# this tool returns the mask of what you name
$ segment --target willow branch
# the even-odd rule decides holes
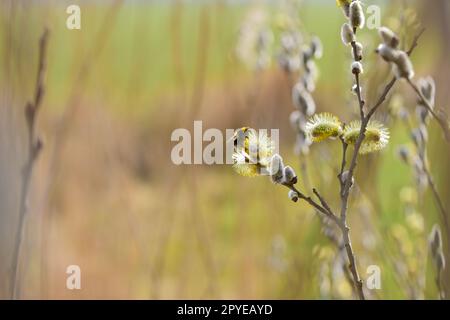
[[[380,97],[375,104],[370,110],[366,116],[370,119],[381,105],[385,102],[387,96],[396,83],[398,78],[394,77],[393,78],[385,87]],[[422,36],[425,31],[425,27],[418,32],[414,38],[409,50],[405,52],[410,56],[411,56],[413,52],[418,45],[420,37]]]
[[[389,93],[394,86],[397,80],[396,78],[392,79],[386,86],[380,97],[375,104],[365,116],[364,113],[364,108],[365,102],[362,98],[359,74],[355,73],[356,91],[360,110],[361,124],[360,132],[354,148],[353,154],[345,183],[341,182],[342,187],[341,192],[341,214],[342,230],[344,239],[344,243],[346,248],[350,264],[350,269],[352,273],[357,291],[360,299],[365,299],[361,280],[359,276],[356,264],[356,259],[353,250],[349,233],[350,229],[347,224],[348,200],[349,196],[355,169],[356,169],[359,151],[365,138],[365,134],[369,121],[378,109],[385,101]],[[410,56],[418,44],[418,40],[425,30],[423,29],[416,35],[410,48],[407,52]],[[356,54],[356,42],[352,42],[353,54],[356,62],[358,58]]]
[[[34,130],[36,119],[42,100],[44,93],[44,80],[46,68],[46,52],[49,33],[46,29],[40,39],[39,48],[39,57],[38,68],[35,91],[33,102],[28,102],[25,108],[25,115],[27,127],[28,139],[28,153],[26,162],[23,168],[19,208],[19,221],[14,244],[11,272],[10,285],[10,295],[11,299],[17,299],[19,295],[18,273],[21,247],[24,231],[25,220],[28,209],[28,196],[34,164],[42,148],[42,144],[41,139],[37,138]]]

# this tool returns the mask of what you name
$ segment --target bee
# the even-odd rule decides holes
[[[274,149],[272,140],[264,133],[257,134],[256,130],[249,127],[243,127],[235,131],[232,139],[234,147],[233,158],[233,166],[236,172],[243,176],[252,177],[262,175],[269,165],[270,160],[273,154]]]
[[[233,141],[234,149],[235,152],[238,147],[244,148],[244,149],[248,154],[249,142],[249,132],[254,130],[249,127],[242,127],[242,128],[235,130],[234,134],[231,139]]]

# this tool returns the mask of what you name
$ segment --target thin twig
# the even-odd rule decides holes
[[[313,192],[319,200],[323,207],[326,209],[330,216],[335,216],[327,202],[324,199],[314,187]]]
[[[450,229],[448,219],[448,215],[444,205],[441,197],[439,193],[433,177],[428,167],[428,164],[425,146],[421,147],[419,143],[414,139],[413,140],[416,147],[418,152],[417,152],[421,167],[427,179],[427,181],[432,191],[433,196],[438,207],[442,219],[445,226],[445,233],[447,236],[447,241],[449,240],[448,236]],[[406,124],[408,128],[412,133],[413,127],[408,118]],[[450,242],[447,243],[450,245]]]
[[[287,187],[298,194],[299,198],[307,202],[308,203],[313,207],[326,216],[330,215],[329,214],[329,212],[324,208],[316,202],[310,197],[305,195],[297,189],[296,188],[295,186],[291,185],[284,185]]]
[[[53,205],[57,181],[59,178],[62,166],[63,150],[73,123],[73,120],[81,105],[80,100],[88,82],[87,80],[95,68],[93,67],[100,57],[112,34],[111,29],[115,24],[123,2],[125,0],[114,0],[104,17],[93,41],[93,45],[88,49],[86,54],[82,60],[70,91],[69,98],[66,104],[67,106],[57,120],[53,134],[54,140],[52,147],[48,152],[48,171],[42,191],[42,198],[39,205],[38,211],[41,212],[42,218],[41,262],[40,269],[41,296],[45,298],[50,294],[49,290],[52,286],[51,279],[48,275],[49,273],[49,267],[52,257],[51,255],[52,251],[50,239],[53,232],[51,221],[53,213],[49,208]]]
[[[442,270],[438,270],[437,273],[435,281],[436,281],[436,285],[439,291],[439,296],[440,300],[444,300],[445,298],[445,292],[442,287],[443,287],[442,282],[442,271],[444,270],[440,269]]]
[[[445,226],[447,241],[449,236],[448,232],[450,231],[450,227],[448,219],[448,214],[446,210],[442,200],[440,196],[436,185],[430,171],[429,170],[425,161],[422,156],[419,156],[421,160],[422,164],[423,170],[427,178],[427,180],[429,184],[434,198],[439,210],[442,219]]]
[[[408,79],[407,78],[407,82],[412,89],[414,90],[421,102],[435,119],[438,123],[442,130],[447,141],[448,142],[450,142],[450,129],[448,121],[442,116],[437,114],[434,109],[429,102],[424,96],[420,89],[417,86],[412,80]]]
[[[342,158],[340,171],[338,175],[338,177],[340,184],[341,189],[342,191],[345,183],[345,179],[344,181],[343,176],[347,163],[346,159],[347,155],[348,145],[344,140],[342,137],[340,138],[342,145]]]
[[[15,239],[11,269],[10,290],[10,295],[11,299],[15,299],[19,298],[19,287],[17,275],[18,274],[20,254],[24,231],[25,221],[28,209],[28,196],[34,164],[42,148],[42,141],[36,137],[35,130],[36,119],[42,100],[44,93],[44,82],[46,67],[46,52],[49,33],[48,29],[45,29],[43,34],[40,39],[39,46],[39,57],[38,68],[34,98],[33,102],[28,102],[25,108],[25,114],[27,126],[28,138],[28,154],[26,162],[23,169],[19,209],[19,221]]]
[[[422,28],[415,36],[413,40],[413,42],[409,49],[406,53],[410,56],[415,49],[418,45],[419,44],[419,40],[423,34],[426,30],[426,28]]]
[[[422,170],[426,177],[429,185],[431,189],[433,196],[438,208],[441,215],[441,219],[445,226],[445,232],[447,243],[447,247],[450,247],[450,240],[448,236],[449,234],[449,228],[448,215],[438,191],[432,175],[428,167],[426,157],[426,150],[425,146],[421,146],[414,138],[413,141],[416,147],[418,152],[417,152],[420,163]],[[441,289],[441,275],[439,269],[436,278],[436,283],[439,290],[440,296],[442,300],[443,293]],[[413,131],[413,127],[408,117],[405,122],[407,129],[412,132]]]
[[[342,175],[345,166],[344,162],[341,167],[342,172],[339,179],[341,183],[341,189],[340,193],[341,199],[341,207],[340,218],[341,222],[339,225],[342,232],[344,244],[347,254],[349,262],[349,268],[352,274],[355,288],[360,300],[365,300],[362,281],[360,278],[356,262],[355,254],[353,250],[350,234],[350,229],[347,222],[348,200],[349,196],[355,169],[357,165],[358,154],[365,137],[366,128],[370,118],[366,118],[364,111],[365,102],[362,97],[359,72],[354,72],[356,91],[359,106],[361,125],[361,130],[355,145],[350,165],[346,179],[343,182]],[[354,61],[359,61],[363,58],[357,55],[356,41],[353,41],[352,44]],[[346,153],[344,154],[343,163],[345,160]]]

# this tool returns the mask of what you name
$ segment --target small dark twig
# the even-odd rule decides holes
[[[410,56],[415,49],[418,45],[418,42],[421,37],[426,30],[426,28],[422,28],[415,36],[413,40],[413,42],[410,48],[406,53]]]
[[[322,204],[320,204],[315,201],[309,196],[307,196],[298,190],[294,185],[284,184],[284,186],[295,192],[298,196],[298,197],[306,202],[316,209],[317,211],[333,221],[337,224],[341,223],[340,222],[338,218],[333,212],[330,208],[330,207],[326,202],[319,194],[316,189],[313,190],[314,194],[318,197],[321,203]]]
[[[323,207],[326,209],[330,216],[335,216],[332,210],[328,204],[315,188],[313,190],[314,195],[318,198]]]
[[[11,270],[10,287],[10,293],[11,299],[17,299],[19,296],[18,271],[19,267],[20,251],[23,238],[25,220],[28,209],[28,196],[34,164],[43,146],[42,141],[36,136],[35,131],[36,118],[44,95],[44,81],[47,61],[46,58],[47,45],[49,32],[46,28],[40,39],[39,46],[39,59],[35,93],[33,102],[28,102],[25,108],[25,114],[27,126],[28,138],[28,156],[23,169],[19,209],[19,221],[15,239]]]
[[[340,138],[342,145],[342,158],[340,171],[338,175],[339,182],[340,182],[341,189],[342,191],[345,184],[345,181],[343,177],[343,176],[347,163],[346,159],[347,155],[348,145],[341,136]]]

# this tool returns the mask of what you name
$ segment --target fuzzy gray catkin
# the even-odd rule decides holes
[[[302,115],[301,115],[300,111],[296,110],[290,114],[289,121],[291,125],[291,126],[296,132],[299,128],[299,126],[301,119]]]
[[[346,17],[348,18],[350,14],[350,4],[345,3],[342,7],[343,12]]]
[[[292,167],[288,166],[286,166],[283,170],[283,184],[289,185],[293,185],[297,183],[297,176],[295,172]]]
[[[355,41],[355,35],[351,27],[348,23],[344,23],[341,28],[341,39],[344,44],[344,45],[348,45],[352,42]]]
[[[294,202],[296,202],[299,200],[299,196],[298,193],[292,190],[290,190],[288,194],[289,199]]]
[[[426,77],[428,78],[423,78],[419,79],[418,84],[420,90],[423,95],[429,103],[431,107],[434,107],[435,102],[436,86],[433,78],[431,77]]]
[[[315,91],[316,88],[315,81],[314,77],[311,74],[307,73],[302,77],[301,82],[302,86],[309,92],[311,92]]]
[[[354,95],[358,95],[358,90],[362,91],[361,92],[363,91],[363,87],[361,86],[360,85],[358,89],[358,85],[354,84],[351,89],[351,91]]]
[[[442,247],[442,238],[441,231],[439,225],[435,224],[433,227],[429,237],[429,244],[432,255],[435,255]]]
[[[410,162],[410,152],[408,148],[405,146],[403,145],[399,147],[398,146],[397,153],[400,158],[405,164],[409,164]]]
[[[442,251],[440,251],[435,258],[435,263],[438,270],[444,270],[445,268],[445,257]]]
[[[269,171],[271,176],[272,182],[279,184],[283,183],[284,171],[284,167],[283,160],[281,156],[277,154],[275,154],[271,159]]]
[[[376,51],[385,61],[392,64],[392,68],[393,72],[397,79],[404,78],[410,80],[414,77],[414,68],[409,56],[406,52],[396,49],[398,45],[398,39],[396,35],[389,29],[385,27],[381,27],[379,30],[379,34],[383,42],[383,43],[379,45]]]
[[[362,74],[364,70],[363,71],[363,67],[361,63],[356,61],[352,63],[351,68],[351,72],[354,74]]]
[[[429,116],[429,112],[427,108],[420,104],[418,104],[416,108],[416,116],[418,120],[421,124],[427,124],[428,122]]]
[[[313,37],[311,43],[311,49],[312,55],[315,59],[319,59],[322,57],[323,53],[323,49],[321,41],[318,37]]]
[[[353,51],[354,59],[355,61],[359,61],[362,60],[363,52],[363,45],[359,42],[355,42],[354,47],[354,53]]]
[[[439,272],[445,268],[445,258],[443,254],[442,240],[442,236],[440,228],[438,225],[434,225],[430,234],[429,239],[429,246],[433,260],[433,262],[438,270]]]
[[[400,51],[397,57],[394,61],[394,65],[393,67],[394,73],[397,78],[405,78],[411,80],[414,76],[414,70],[413,65],[407,53],[402,51]]]
[[[318,73],[317,68],[315,61],[311,60],[307,60],[309,61],[305,61],[304,66],[305,71],[305,75],[309,77],[315,81],[317,77]]]
[[[358,28],[363,28],[365,23],[365,17],[363,9],[360,1],[356,0],[350,4],[349,20],[351,24],[351,27],[355,30]]]
[[[421,124],[418,128],[412,130],[411,135],[411,137],[415,144],[419,153],[424,154],[426,150],[426,146],[428,139],[428,132],[425,125]]]
[[[382,44],[380,44],[376,50],[376,53],[380,55],[385,61],[391,63],[398,59],[399,51],[392,48],[384,43]]]
[[[316,110],[316,106],[313,98],[310,93],[306,90],[305,89],[301,83],[297,83],[293,88],[292,93],[292,99],[295,107],[303,114],[307,116],[310,116],[314,114]]]
[[[378,31],[380,36],[383,41],[383,43],[393,49],[397,49],[399,44],[399,39],[395,33],[391,30],[389,28],[382,26],[384,27],[380,27]]]
[[[348,177],[349,175],[349,171],[344,171],[341,176],[341,179],[344,184],[348,183],[347,182]],[[350,184],[351,188],[352,187],[354,183],[354,178],[353,176]]]
[[[432,77],[430,77],[419,79],[418,84],[419,89],[431,108],[434,109],[435,104],[435,100],[436,88],[434,80]],[[423,101],[420,100],[416,108],[416,115],[420,123],[427,124],[429,119],[430,113]]]

